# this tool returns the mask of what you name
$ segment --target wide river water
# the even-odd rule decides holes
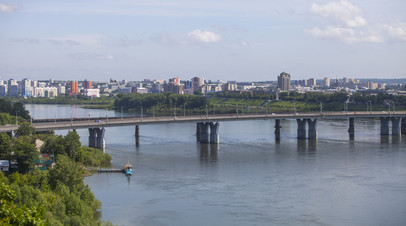
[[[350,141],[347,134],[348,120],[320,120],[318,124],[319,140],[313,141],[296,139],[297,123],[293,120],[283,120],[280,143],[275,142],[274,131],[274,120],[261,120],[226,122],[220,122],[220,145],[204,145],[196,142],[196,123],[167,124],[140,126],[140,147],[135,146],[135,126],[105,128],[106,152],[112,156],[112,168],[121,168],[128,161],[134,165],[134,175],[130,178],[118,173],[95,174],[84,179],[85,183],[89,185],[97,198],[102,202],[102,219],[117,225],[174,225],[178,226],[201,225],[406,225],[406,137],[381,137],[379,133],[380,123],[375,119],[360,119],[355,122],[355,141]],[[122,114],[105,110],[84,109],[77,106],[55,105],[25,105],[33,118],[47,118],[94,117],[119,116]],[[84,129],[77,130],[81,138],[82,145],[88,145],[88,131]],[[67,131],[57,131],[57,134],[66,134]]]

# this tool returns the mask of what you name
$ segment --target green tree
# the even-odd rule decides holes
[[[65,140],[60,134],[59,136],[53,135],[48,135],[44,137],[44,141],[45,143],[41,150],[43,153],[56,154],[54,155],[66,153],[65,152],[66,148],[65,144]]]
[[[19,138],[14,138],[12,139],[11,152],[13,152],[13,156],[16,156],[19,166],[19,171],[24,173],[28,172],[28,170],[34,166],[34,159],[38,157],[38,154],[36,150],[35,145],[26,141],[23,135],[23,137]]]
[[[65,147],[66,152],[70,158],[74,159],[78,154],[80,150],[81,146],[80,137],[77,133],[76,131],[69,131],[67,135],[64,137],[65,141]]]
[[[58,155],[57,161],[55,167],[49,171],[50,177],[49,183],[54,190],[59,182],[60,183],[66,185],[72,191],[82,190],[84,186],[82,178],[83,176],[83,170],[80,165],[75,162],[64,155]]]
[[[10,139],[9,135],[3,132],[1,133],[0,134],[0,158],[4,159],[7,157],[5,156],[9,154],[10,143]]]
[[[16,205],[14,202],[16,195],[14,191],[7,185],[3,183],[0,183],[0,225],[45,225],[44,220],[44,209],[41,207],[37,208],[37,207],[28,208],[24,205]]]
[[[0,113],[0,125],[11,124],[15,124],[15,117],[14,117],[7,113]]]
[[[32,136],[36,134],[36,130],[35,129],[30,123],[26,122],[22,122],[19,126],[19,127],[16,131],[16,135],[19,136]]]

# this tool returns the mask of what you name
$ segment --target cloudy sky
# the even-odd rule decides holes
[[[406,0],[285,0],[80,0],[0,0],[0,79],[21,79],[25,77],[33,79],[85,79],[102,81],[110,78],[135,80],[178,77],[184,80],[196,76],[214,80],[260,81],[273,80],[283,71],[289,72],[294,79],[331,77],[380,78],[406,78]]]

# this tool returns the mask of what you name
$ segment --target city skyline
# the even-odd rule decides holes
[[[110,78],[132,80],[178,77],[187,78],[198,76],[210,80],[266,81],[275,80],[280,73],[285,71],[292,75],[292,79],[335,77],[374,78],[406,78],[406,17],[404,13],[406,6],[405,1],[368,1],[364,0],[316,1],[256,1],[248,3],[244,1],[193,1],[175,0],[170,2],[152,1],[72,1],[61,3],[43,0],[33,2],[24,0],[17,2],[9,0],[0,0],[0,25],[3,31],[0,35],[0,79],[14,78],[18,80],[27,77],[34,79],[73,79],[106,80]]]

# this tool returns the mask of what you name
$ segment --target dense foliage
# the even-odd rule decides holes
[[[276,97],[272,94],[263,92],[241,92],[235,91],[233,92],[227,92],[213,93],[212,95],[219,98],[228,98],[247,99],[253,99],[270,100],[274,100],[275,98]]]
[[[200,109],[204,109],[207,103],[207,99],[203,96],[191,95],[183,95],[170,93],[150,94],[146,94],[133,93],[129,94],[121,94],[117,95],[114,105],[115,109],[119,111],[122,107],[124,111],[125,110],[137,110],[142,107],[147,112],[153,110],[157,112],[164,112],[169,110],[173,108]]]
[[[24,108],[23,103],[19,102],[15,102],[13,103],[9,100],[2,98],[0,98],[0,113],[6,113],[13,116],[17,114],[17,116],[19,116],[25,119],[30,119],[29,112]]]
[[[5,177],[0,171],[0,225],[101,225],[99,212],[100,202],[96,199],[88,186],[83,184],[84,166],[99,166],[103,164],[109,164],[111,157],[98,149],[82,147],[76,131],[70,131],[66,136],[58,136],[51,134],[45,134],[37,135],[29,123],[22,123],[16,133],[18,137],[11,138],[5,133],[0,133],[0,158],[4,160],[17,160],[19,172],[13,173]],[[56,166],[48,170],[40,171],[34,167],[34,160],[38,158],[39,153],[35,144],[38,139],[44,140],[44,144],[41,149],[42,153],[54,154],[56,158]]]
[[[308,92],[304,93],[292,92],[282,92],[279,96],[279,101],[274,101],[274,96],[270,94],[251,92],[232,92],[228,93],[221,93],[213,94],[209,101],[210,104],[215,106],[217,112],[236,112],[236,104],[242,111],[244,107],[252,109],[254,107],[256,111],[264,111],[265,104],[271,108],[272,112],[292,112],[295,108],[297,112],[304,111],[318,111],[322,108],[325,111],[343,111],[346,105],[347,110],[364,111],[369,108],[366,107],[367,104],[372,105],[374,110],[384,110],[388,109],[389,105],[395,106],[397,110],[402,110],[406,109],[406,96],[388,94],[383,92],[379,93],[358,92],[353,94],[349,94],[345,92],[326,93],[320,92]],[[263,100],[258,102],[254,100]]]
[[[27,174],[14,173],[6,177],[0,171],[0,203],[1,207],[0,214],[0,223],[3,225],[100,225],[98,210],[101,204],[94,196],[89,187],[83,183],[83,170],[80,165],[64,155],[59,155],[57,161],[55,168],[48,171],[42,171],[36,170],[32,171]]]
[[[76,131],[69,131],[67,135],[63,136],[49,135],[44,135],[42,139],[46,141],[41,150],[42,153],[53,154],[57,155],[62,154],[67,156],[78,163],[82,163],[87,166],[104,166],[110,164],[111,156],[103,152],[99,149],[92,148],[81,146],[80,138]]]
[[[35,104],[72,104],[70,105],[76,104],[80,105],[81,104],[97,104],[108,105],[113,103],[114,99],[114,97],[104,96],[98,98],[88,97],[87,97],[83,95],[78,95],[76,96],[58,96],[53,98],[39,97],[17,98],[20,101],[24,103]]]

